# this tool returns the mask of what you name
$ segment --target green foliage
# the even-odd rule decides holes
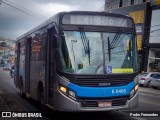
[[[5,42],[1,42],[0,45],[0,47],[6,47],[7,45],[7,43]]]

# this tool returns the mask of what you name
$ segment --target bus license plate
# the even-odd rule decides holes
[[[106,101],[108,102],[98,102],[98,107],[107,107],[112,106],[112,102],[110,101]]]

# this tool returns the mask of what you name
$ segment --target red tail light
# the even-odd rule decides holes
[[[142,76],[141,80],[145,80],[144,76],[143,78]]]

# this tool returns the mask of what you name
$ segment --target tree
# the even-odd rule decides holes
[[[7,43],[5,42],[1,42],[0,45],[0,47],[6,47],[7,45]]]

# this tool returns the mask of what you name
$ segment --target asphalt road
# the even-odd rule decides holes
[[[86,119],[93,120],[107,120],[108,117],[115,117],[111,119],[118,119],[118,120],[122,118],[124,120],[132,119],[135,120],[135,119],[139,120],[156,120],[160,119],[160,118],[152,117],[127,117],[129,114],[133,112],[133,113],[138,112],[138,114],[142,112],[142,113],[146,111],[149,113],[154,112],[158,112],[159,110],[159,117],[160,115],[160,96],[143,92],[142,94],[140,91],[139,98],[139,106],[137,109],[133,110],[130,111],[126,113],[126,111],[119,111],[101,112],[97,112],[79,113],[62,113],[54,112],[49,111],[49,113],[45,114],[45,120],[49,120],[55,118],[61,120],[64,116],[66,119],[75,120],[80,119],[82,120]],[[19,90],[14,86],[14,83],[13,78],[10,77],[9,72],[10,71],[4,71],[0,69],[0,88],[2,88],[6,90],[14,99],[16,102],[16,104],[19,104],[21,110],[28,111],[34,111],[43,112],[39,107],[39,106],[34,105],[34,103],[25,99],[22,99],[19,94]],[[76,116],[76,119],[74,117],[72,116]],[[159,92],[160,90],[156,90]],[[139,88],[142,89],[144,88]],[[152,90],[151,88],[150,90]],[[42,119],[44,119],[43,117]]]
[[[160,111],[160,96],[151,94],[144,93],[140,93],[139,98],[139,107],[136,109],[134,110],[139,111]]]
[[[8,93],[14,97],[16,101],[17,102],[19,103],[22,108],[23,106],[23,109],[27,111],[28,110],[38,111],[38,109],[31,104],[29,103],[25,100],[21,98],[19,94],[19,90],[15,87],[13,77],[12,79],[9,73],[9,71],[5,70],[6,71],[0,70],[0,88],[1,88],[5,89]]]

